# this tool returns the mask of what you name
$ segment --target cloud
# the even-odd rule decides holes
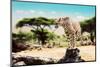
[[[26,12],[22,10],[21,10],[16,10],[17,15],[18,14],[22,14]]]
[[[54,17],[58,14],[60,14],[55,11],[45,11],[33,10],[16,10],[15,13],[16,15],[21,16],[33,16],[33,15],[37,17],[37,16],[50,17]]]
[[[35,10],[27,10],[29,11],[25,10],[16,10],[16,14],[32,14],[36,12]]]
[[[35,13],[37,11],[33,10],[30,10],[31,13]]]
[[[75,18],[82,20],[86,19],[85,18],[84,16],[78,16]]]
[[[56,14],[58,12],[52,11],[51,10],[51,14]]]
[[[78,16],[72,17],[73,20],[77,22],[82,21],[86,19],[86,17],[81,15],[76,15]]]
[[[39,11],[38,14],[45,14],[45,12],[41,11]]]
[[[81,21],[86,19],[86,17],[81,14],[83,13],[77,12],[74,13],[76,17],[74,18],[78,21]]]

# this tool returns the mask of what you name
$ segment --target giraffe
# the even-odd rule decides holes
[[[55,20],[55,23],[58,25],[62,26],[64,29],[65,33],[68,38],[67,38],[69,41],[69,48],[74,48],[76,46],[76,42],[77,38],[80,38],[81,40],[81,30],[80,23],[79,22],[75,22],[73,21],[68,17],[61,17],[63,18],[59,18]]]

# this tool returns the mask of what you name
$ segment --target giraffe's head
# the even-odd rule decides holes
[[[61,25],[65,23],[65,22],[69,22],[69,17],[63,17],[61,18],[55,19],[55,23],[58,25]]]

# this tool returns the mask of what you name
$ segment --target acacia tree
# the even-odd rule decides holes
[[[95,34],[96,36],[96,17],[94,17],[88,20],[84,20],[86,21],[81,22],[82,32],[86,31],[90,33],[90,38],[93,43],[94,43],[94,39],[96,38]]]
[[[52,19],[48,19],[43,17],[40,17],[36,18],[25,18],[19,21],[16,25],[17,28],[20,28],[24,26],[31,27],[32,28],[31,32],[33,32],[35,34],[39,44],[41,41],[42,46],[43,45],[47,42],[45,42],[47,38],[47,36],[45,36],[49,33],[46,31],[45,32],[45,27],[50,27],[51,25],[55,25],[54,20]]]

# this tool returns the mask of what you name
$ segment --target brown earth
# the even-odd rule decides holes
[[[35,49],[31,50],[27,50],[16,53],[19,55],[26,56],[41,57],[44,57],[51,58],[59,60],[60,59],[65,55],[66,49],[67,48],[58,48],[54,47],[56,48],[44,48],[41,50],[35,50],[37,49],[33,50]],[[95,61],[95,46],[83,46],[79,47],[76,47],[80,49],[80,52],[81,58],[85,60],[86,61]]]

